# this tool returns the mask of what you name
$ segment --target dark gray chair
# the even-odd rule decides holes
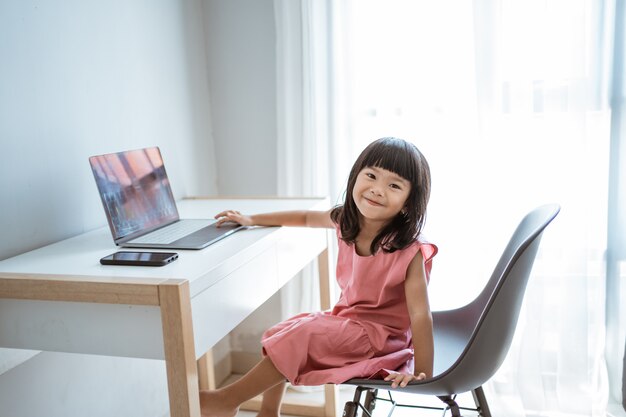
[[[460,409],[477,411],[480,416],[487,417],[491,416],[482,385],[491,378],[501,365],[509,349],[516,326],[526,286],[544,230],[560,211],[559,205],[543,205],[525,216],[515,231],[503,253],[489,281],[474,301],[458,309],[432,312],[434,337],[434,377],[423,381],[413,381],[407,387],[391,389],[390,383],[382,380],[352,379],[344,383],[357,386],[353,401],[346,403],[343,417],[355,417],[360,408],[365,416],[370,415],[377,400],[390,401],[393,406],[403,406],[432,409],[424,406],[397,404],[390,395],[393,390],[418,394],[435,395],[445,403],[444,414],[450,409],[453,417],[461,417]],[[456,394],[472,391],[476,408],[460,408],[455,400]],[[376,396],[379,389],[388,391],[389,400]],[[366,392],[364,403],[360,403],[362,392]]]

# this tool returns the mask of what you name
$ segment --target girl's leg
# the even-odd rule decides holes
[[[280,414],[280,409],[286,386],[286,382],[283,379],[283,381],[274,386],[275,387],[270,388],[263,393],[263,396],[261,408],[257,416],[260,417],[278,417]]]
[[[201,415],[209,417],[232,417],[236,415],[240,405],[244,402],[264,392],[285,380],[285,378],[274,366],[269,357],[265,357],[251,370],[241,378],[233,383],[223,388],[212,391],[201,391],[200,395]]]

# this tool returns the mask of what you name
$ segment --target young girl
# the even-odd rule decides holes
[[[248,216],[235,211],[225,211],[217,215],[218,225],[228,221],[244,225],[325,227],[336,229],[338,240],[337,280],[341,290],[340,299],[331,311],[297,315],[265,331],[262,340],[264,358],[254,368],[235,383],[215,391],[201,391],[200,398],[202,415],[208,417],[233,417],[243,402],[264,392],[260,417],[278,417],[287,380],[296,385],[337,384],[356,377],[379,377],[392,382],[393,387],[406,386],[408,382],[431,377],[433,370],[432,318],[429,307],[427,288],[432,258],[437,252],[437,247],[421,240],[420,234],[425,221],[426,209],[430,191],[430,171],[426,160],[414,145],[398,138],[382,138],[371,143],[360,155],[350,172],[344,204],[324,212],[310,211],[280,212]]]

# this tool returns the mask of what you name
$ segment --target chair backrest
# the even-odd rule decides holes
[[[468,391],[479,387],[493,375],[501,365],[509,349],[517,323],[526,287],[543,231],[560,211],[559,205],[545,205],[534,210],[525,216],[515,231],[503,253],[489,281],[474,301],[459,309],[433,313],[435,336],[435,379],[439,380],[443,378],[453,382],[450,390],[456,392]],[[436,360],[439,358],[455,360],[451,365]]]

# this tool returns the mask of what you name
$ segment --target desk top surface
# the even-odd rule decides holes
[[[281,228],[275,227],[256,227],[240,231],[201,250],[165,250],[120,248],[115,245],[108,227],[104,227],[5,260],[0,262],[0,274],[34,274],[57,275],[79,281],[88,281],[96,277],[104,277],[115,280],[131,279],[136,282],[145,279],[151,283],[156,279],[188,279],[193,287],[206,287],[211,282],[197,282],[195,286],[193,281],[201,281],[211,275],[224,274],[241,262],[236,257],[245,250],[249,257],[261,252],[276,239],[280,236]],[[288,210],[326,210],[329,206],[327,198],[277,199],[270,198],[248,199],[211,199],[186,199],[177,203],[181,218],[211,218],[220,211],[230,209],[252,214],[266,212]],[[179,254],[179,260],[162,267],[149,267],[101,265],[99,259],[118,250],[174,251]],[[192,294],[202,288],[197,288]]]

